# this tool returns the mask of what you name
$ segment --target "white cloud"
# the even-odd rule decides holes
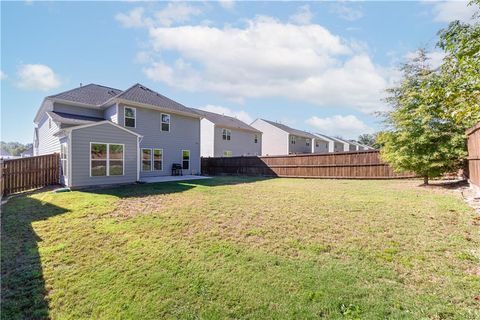
[[[133,9],[127,13],[118,13],[114,18],[121,23],[124,27],[129,28],[151,27],[162,26],[168,27],[178,23],[184,23],[190,20],[194,16],[199,15],[203,12],[197,7],[178,2],[167,3],[167,6],[161,10],[155,11],[151,17],[146,17],[144,8],[140,7]]]
[[[310,24],[313,17],[313,13],[310,10],[310,9],[309,5],[305,5],[300,7],[299,7],[298,11],[293,15],[292,16],[291,15],[289,20],[294,23],[301,25]]]
[[[5,74],[1,69],[0,71],[0,80],[3,80],[7,78],[8,77],[7,74]]]
[[[370,127],[362,121],[353,115],[334,115],[336,116],[322,118],[314,116],[306,120],[306,123],[319,132],[322,133],[333,136],[340,136],[346,138],[357,138],[360,134],[369,133],[373,133],[374,129]]]
[[[18,87],[29,90],[38,90],[45,91],[59,87],[61,83],[58,77],[51,68],[45,65],[39,64],[26,64],[21,66],[20,67],[18,73]]]
[[[336,14],[341,18],[348,21],[354,21],[359,19],[363,17],[363,13],[359,8],[355,8],[350,5],[348,5],[344,3],[337,3],[332,6],[331,11],[331,12]]]
[[[224,8],[224,9],[231,10],[235,7],[235,1],[233,0],[219,0],[219,2],[220,6]]]
[[[280,22],[270,17],[261,16],[248,21],[245,28],[226,26],[222,28],[197,25],[187,25],[175,27],[148,27],[152,57],[159,57],[165,52],[175,52],[178,56],[177,60],[172,62],[157,58],[152,62],[148,62],[143,69],[148,78],[188,91],[208,91],[218,93],[233,101],[241,101],[246,98],[273,97],[282,97],[311,103],[319,106],[340,107],[349,106],[368,113],[374,111],[384,110],[385,106],[381,101],[385,89],[390,83],[390,70],[375,65],[366,53],[364,48],[353,42],[348,42],[321,26],[315,24],[301,25]]]
[[[426,2],[434,7],[432,9],[434,17],[434,21],[439,22],[450,22],[455,20],[459,20],[465,22],[471,21],[476,7],[475,5],[468,5],[468,1],[444,1],[440,2]]]
[[[238,111],[236,111],[226,107],[214,105],[208,105],[206,106],[198,108],[205,111],[207,111],[212,112],[229,116],[234,117],[248,124],[252,123],[253,122],[253,118],[246,112],[242,110]]]

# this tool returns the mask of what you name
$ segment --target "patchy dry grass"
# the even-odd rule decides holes
[[[42,193],[13,199],[2,210],[2,319],[50,317],[56,319],[105,318],[157,319],[162,318],[268,318],[272,319],[313,318],[375,319],[379,318],[418,319],[480,319],[480,231],[474,211],[466,206],[451,190],[417,188],[418,181],[364,181],[229,178],[125,187],[96,192]]]

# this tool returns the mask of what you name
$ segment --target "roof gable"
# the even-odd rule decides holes
[[[228,116],[201,110],[195,109],[193,110],[202,116],[216,125],[225,127],[233,129],[240,129],[254,132],[261,133],[261,131],[251,126],[236,118]]]
[[[137,83],[114,98],[149,105],[180,112],[185,113],[197,115],[197,113],[193,110],[152,90],[142,85]]]
[[[269,124],[274,126],[290,134],[298,136],[303,137],[314,139],[316,137],[312,134],[308,133],[308,132],[292,128],[280,123],[275,122],[263,119],[260,120],[262,120]]]

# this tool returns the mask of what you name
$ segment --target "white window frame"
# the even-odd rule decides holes
[[[163,132],[170,132],[171,130],[171,114],[161,113],[160,122],[160,131]],[[163,117],[164,115],[168,116],[168,118],[169,122],[163,122]],[[163,130],[163,124],[168,124],[168,130]]]
[[[141,148],[141,162],[140,164],[142,173],[143,172],[148,172],[153,171],[153,148]],[[150,150],[150,170],[144,170],[143,165],[143,161],[147,161],[143,159],[143,150]],[[162,165],[163,167],[163,162]]]
[[[190,150],[182,150],[181,155],[182,166],[182,170],[190,170],[191,166],[190,167],[191,161],[191,154]],[[188,161],[188,169],[184,169],[183,167],[183,163],[185,160],[183,159],[183,155],[184,151],[188,151],[188,156],[189,154]]]
[[[315,140],[315,146],[317,149],[320,145],[318,140]]]
[[[224,150],[223,153],[223,157],[231,157],[233,156],[233,152],[228,150]]]
[[[62,142],[61,144],[60,153],[60,160],[62,171],[62,176],[65,178],[69,177],[68,176],[68,145],[66,142]]]
[[[124,127],[129,128],[136,128],[136,108],[127,106],[124,106]],[[128,108],[133,110],[134,116],[133,118],[132,117],[128,117],[128,119],[133,119],[134,119],[134,127],[126,126],[126,118],[127,120],[126,113],[126,109]]]
[[[163,171],[164,157],[163,148],[153,148],[152,151],[152,160],[151,171]],[[155,169],[154,162],[155,164],[155,152],[156,150],[160,150],[161,152],[161,160],[160,158],[161,164],[161,168],[159,169]]]
[[[290,143],[292,144],[296,144],[296,137],[292,135],[290,137]]]
[[[231,130],[226,128],[222,128],[222,140],[227,141],[231,141]]]
[[[258,142],[258,134],[254,134],[254,143],[257,144]]]
[[[99,178],[113,176],[111,177],[121,176],[125,176],[125,144],[119,143],[115,143],[95,142],[90,142],[89,157],[90,161],[89,162],[89,173],[91,178]],[[106,168],[106,175],[104,176],[93,176],[92,173],[92,157],[91,152],[92,148],[92,144],[102,144],[107,146],[106,151],[107,149]],[[110,145],[121,145],[123,150],[122,155],[122,175],[110,175],[110,155],[109,153]],[[113,159],[114,161],[118,161],[118,159]],[[100,159],[95,159],[98,160],[102,160]]]
[[[307,138],[306,141],[306,146],[310,146],[311,142],[310,144],[310,139]]]

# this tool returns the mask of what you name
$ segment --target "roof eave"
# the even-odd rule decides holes
[[[114,100],[118,103],[122,103],[134,106],[136,106],[150,109],[164,111],[170,113],[187,116],[195,118],[201,119],[204,117],[200,115],[192,111],[193,112],[185,112],[168,108],[152,105],[129,100],[127,99],[118,98],[114,98]]]

